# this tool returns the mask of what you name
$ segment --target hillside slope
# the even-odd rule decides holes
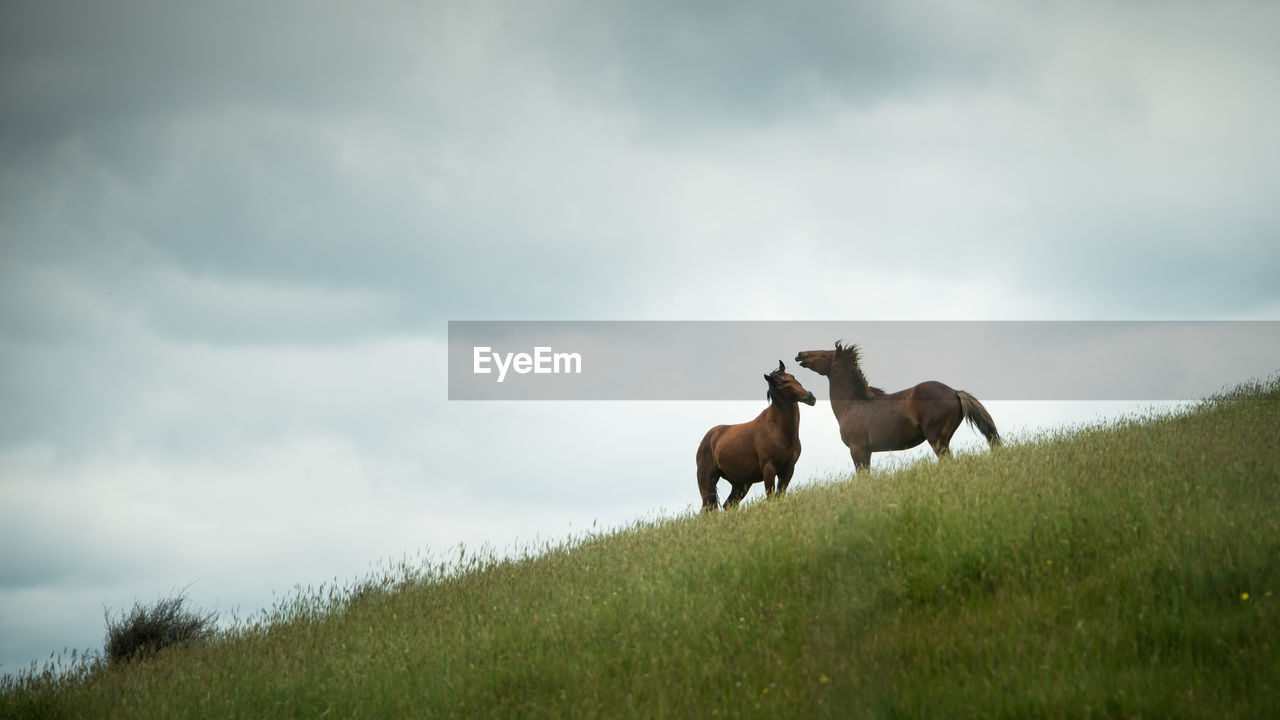
[[[751,503],[736,512],[663,520],[541,551],[517,562],[462,557],[460,569],[416,568],[349,590],[299,597],[277,609],[273,619],[203,646],[165,652],[151,661],[63,676],[26,676],[0,697],[0,715],[179,717],[265,716],[838,717],[1057,716],[1280,717],[1280,385],[1233,391],[1192,412],[1020,442],[999,450],[798,487],[783,501]]]

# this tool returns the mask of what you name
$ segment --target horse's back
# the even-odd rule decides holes
[[[896,392],[882,394],[867,402],[853,404],[840,419],[842,441],[849,447],[864,447],[872,451],[894,451],[910,449],[924,442],[927,436],[922,427],[936,423],[939,417],[955,414],[958,422],[960,408],[957,392],[946,384],[936,381],[927,381]]]
[[[912,388],[915,401],[958,401],[957,391],[953,388],[941,382],[931,380],[920,383]]]
[[[754,482],[760,479],[760,465],[755,434],[756,425],[754,421],[743,423],[717,426],[708,431],[704,439],[706,461],[712,463],[716,469],[732,482]]]
[[[709,458],[712,457],[713,448],[716,443],[719,436],[728,425],[721,424],[710,428],[704,435],[697,452],[697,457],[700,463],[705,456]]]
[[[751,445],[747,440],[749,422],[740,424],[724,424],[715,426],[708,430],[703,439],[698,452],[699,461],[706,460],[718,466],[722,466],[722,458],[726,453],[732,455],[740,454],[739,447]]]

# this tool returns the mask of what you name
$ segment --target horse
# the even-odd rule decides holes
[[[856,345],[844,346],[837,340],[834,350],[814,350],[798,352],[795,359],[801,366],[828,378],[832,409],[838,421],[843,442],[849,448],[856,472],[869,467],[872,452],[907,450],[927,440],[939,459],[950,454],[949,442],[962,420],[966,420],[985,437],[992,448],[1001,445],[1001,440],[994,422],[986,409],[974,396],[936,381],[927,381],[893,394],[869,385],[859,365],[860,351]]]
[[[816,402],[815,396],[788,373],[781,359],[777,369],[764,376],[768,386],[766,396],[770,403],[754,420],[740,424],[715,426],[704,435],[696,454],[697,478],[702,498],[702,512],[715,511],[719,502],[716,485],[721,477],[732,485],[732,490],[724,505],[725,511],[736,507],[754,483],[764,481],[766,497],[774,497],[776,476],[779,496],[785,494],[801,451],[798,402],[813,406]]]

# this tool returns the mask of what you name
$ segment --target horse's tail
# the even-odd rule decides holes
[[[991,447],[999,446],[1002,442],[992,417],[982,404],[972,395],[964,391],[957,391],[961,406],[963,417],[978,431],[987,439]]]
[[[718,428],[714,428],[705,434],[700,444],[696,455],[697,477],[704,512],[718,509],[719,505],[717,486],[719,475],[715,466],[714,455],[712,449],[712,438]]]

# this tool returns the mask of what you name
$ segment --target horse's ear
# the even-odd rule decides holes
[[[779,372],[785,372],[785,366],[782,360],[779,360],[779,364],[778,369]]]

